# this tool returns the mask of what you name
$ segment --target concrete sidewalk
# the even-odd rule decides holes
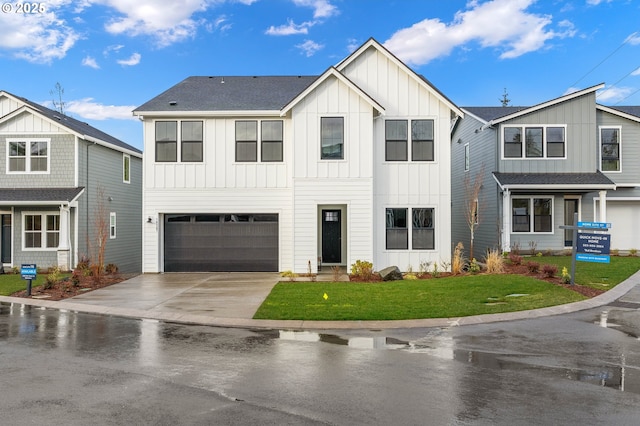
[[[585,301],[528,311],[455,318],[425,319],[390,321],[307,321],[297,320],[283,321],[257,320],[251,319],[258,308],[281,277],[276,273],[192,273],[142,274],[124,282],[61,301],[49,301],[45,299],[16,298],[0,296],[0,302],[21,304],[89,313],[181,323],[228,327],[303,330],[421,328],[456,326],[541,317],[562,314],[594,308],[616,302],[640,309],[640,271],[606,293]],[[331,280],[330,276],[319,276],[318,281]]]

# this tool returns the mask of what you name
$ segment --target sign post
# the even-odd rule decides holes
[[[577,232],[582,230],[599,231],[606,231],[611,227],[611,223],[597,222],[578,222],[578,212],[574,214],[574,223],[577,225],[563,225],[558,228],[568,230],[572,230],[573,235],[572,240],[573,241],[571,271],[571,285],[575,285],[575,278],[576,260],[580,261],[604,263],[610,263],[610,234],[598,233],[587,233]]]
[[[35,280],[37,276],[37,269],[36,264],[21,264],[21,278],[27,281],[27,296],[31,296],[32,284],[32,280]]]

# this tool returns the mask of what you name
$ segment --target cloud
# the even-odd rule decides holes
[[[93,98],[85,98],[83,99],[70,101],[66,102],[66,112],[70,113],[75,116],[90,120],[107,120],[111,119],[126,120],[134,120],[132,112],[137,106],[130,105],[120,106],[110,105],[106,105],[95,102]]]
[[[63,58],[81,37],[75,30],[67,25],[65,21],[57,16],[57,8],[59,4],[54,1],[47,5],[44,13],[21,14],[15,13],[0,13],[0,50],[7,50],[13,53],[13,56],[35,63],[41,63],[48,64],[55,60]]]
[[[159,47],[165,47],[174,43],[179,42],[194,36],[199,26],[206,22],[202,20],[193,20],[192,16],[207,9],[211,1],[195,0],[166,0],[162,1],[152,0],[139,0],[135,2],[128,0],[101,0],[104,4],[117,10],[122,16],[114,18],[105,25],[105,29],[112,34],[123,34],[131,36],[149,35],[155,38]]]
[[[634,90],[633,88],[623,87],[609,86],[597,92],[596,95],[598,102],[607,103],[605,102],[614,103],[620,101],[624,99],[630,95]]]
[[[82,64],[83,66],[87,66],[91,68],[98,69],[100,68],[96,61],[93,57],[89,56],[87,56],[82,60]]]
[[[632,76],[639,76],[640,74],[640,67],[639,67],[630,74]]]
[[[640,33],[636,32],[634,32],[625,39],[624,43],[628,43],[632,45],[636,45],[640,44]]]
[[[482,48],[495,48],[502,51],[499,55],[501,59],[515,58],[524,54],[544,48],[547,41],[558,38],[573,37],[576,32],[571,22],[564,20],[558,24],[559,32],[548,28],[552,22],[552,16],[527,13],[526,9],[536,0],[493,0],[482,3],[472,0],[467,5],[468,9],[456,13],[451,23],[446,23],[436,19],[426,19],[408,28],[402,29],[393,34],[384,44],[400,58],[409,64],[422,65],[436,58],[448,55],[455,47],[463,47],[470,42],[478,42]]]
[[[324,45],[319,44],[314,42],[310,40],[306,40],[301,44],[299,44],[295,46],[304,52],[305,56],[309,57],[313,56],[316,52],[324,48]]]
[[[605,3],[609,3],[612,1],[610,0],[588,0],[585,2],[589,5],[595,6],[599,5],[599,4],[604,2]]]
[[[273,26],[269,27],[265,32],[265,34],[270,35],[282,36],[300,34],[308,34],[308,29],[315,24],[312,22],[306,22],[302,24],[296,24],[289,20],[288,24],[277,27]]]
[[[295,6],[310,7],[314,9],[314,19],[327,18],[338,14],[339,10],[335,6],[331,4],[326,0],[293,0]]]
[[[138,65],[141,59],[141,55],[138,53],[133,53],[129,59],[122,60],[118,60],[117,63],[123,66],[133,66]]]

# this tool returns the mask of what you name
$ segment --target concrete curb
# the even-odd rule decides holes
[[[129,318],[156,320],[175,323],[233,328],[306,330],[359,329],[390,329],[444,327],[459,326],[537,318],[570,313],[590,309],[609,304],[619,299],[640,283],[640,270],[626,280],[607,292],[588,300],[562,305],[526,311],[453,318],[418,319],[381,321],[314,321],[292,320],[283,321],[246,319],[242,318],[224,318],[190,314],[180,314],[149,310],[142,310],[100,306],[69,301],[56,301],[0,296],[0,302],[93,314],[106,315]]]

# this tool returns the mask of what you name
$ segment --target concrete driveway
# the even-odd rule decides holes
[[[181,273],[143,274],[117,284],[68,299],[70,302],[138,311],[145,311],[149,314],[165,314],[205,316],[221,318],[234,318],[251,319],[280,277],[278,273],[221,273]]]

